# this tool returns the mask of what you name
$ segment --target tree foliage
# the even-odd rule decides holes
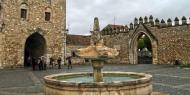
[[[138,49],[143,50],[141,49],[146,48],[150,51],[152,51],[152,47],[151,42],[148,36],[145,35],[144,37],[140,37],[140,39],[138,41]]]
[[[144,48],[145,44],[143,39],[139,39],[138,42],[138,49],[142,50]]]

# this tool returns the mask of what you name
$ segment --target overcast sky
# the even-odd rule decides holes
[[[167,18],[175,19],[173,18],[178,17],[181,19],[182,16],[190,17],[190,0],[67,0],[67,28],[69,25],[69,33],[72,34],[76,34],[85,35],[89,34],[90,29],[92,29],[94,17],[98,17],[100,23],[101,29],[105,27],[108,24],[113,24],[114,22],[114,17],[116,18],[115,23],[116,24],[127,25],[131,22],[135,19],[133,18],[143,16],[141,17],[153,15],[155,19],[156,18],[163,19],[167,20]]]

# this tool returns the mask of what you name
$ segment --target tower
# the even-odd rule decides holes
[[[46,58],[52,57],[56,58],[59,56],[63,56],[63,55],[62,51],[64,46],[63,44],[64,40],[63,41],[64,34],[63,30],[65,30],[66,20],[66,0],[12,0],[1,0],[1,4],[2,10],[1,8],[0,24],[5,26],[1,28],[0,37],[1,41],[0,48],[1,52],[0,57],[0,66],[5,67],[27,66],[28,66],[32,65],[26,61],[31,57],[39,57],[43,56]]]

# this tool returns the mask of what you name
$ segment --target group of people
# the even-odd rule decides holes
[[[36,70],[37,65],[39,69],[40,70],[46,70],[47,66],[46,62],[44,57],[34,58],[35,57],[30,58],[30,56],[28,60],[32,65],[32,69],[35,70]]]
[[[52,69],[56,63],[55,64],[56,60],[51,57],[50,59],[50,63],[49,64],[51,67]],[[61,61],[62,61],[60,57],[57,59],[58,70],[59,69],[61,69]]]
[[[38,70],[36,69],[41,70],[46,70],[48,66],[47,67],[47,62],[45,57],[41,56],[43,57],[36,58],[32,57],[33,58],[29,57],[28,60],[28,62],[32,65],[32,69],[34,70]],[[61,69],[61,65],[62,61],[61,57],[58,57],[57,59],[50,57],[49,60],[49,67],[51,68],[55,68],[53,67],[57,65],[58,69]],[[71,57],[67,57],[66,59],[68,62],[67,63],[68,69],[72,69],[72,65],[71,58],[73,57],[69,56]]]

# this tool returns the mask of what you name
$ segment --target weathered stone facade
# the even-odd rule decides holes
[[[186,17],[182,17],[182,24],[179,23],[179,19],[175,17],[175,22],[173,26],[172,23],[171,19],[167,19],[167,23],[163,20],[162,19],[160,23],[158,19],[157,18],[154,22],[152,16],[150,16],[149,20],[149,22],[147,17],[145,17],[143,21],[142,17],[138,20],[136,17],[134,23],[135,24],[131,23],[129,29],[125,26],[118,28],[115,27],[114,29],[109,27],[107,27],[102,30],[102,34],[105,40],[104,39],[105,42],[108,46],[118,48],[120,52],[120,55],[114,61],[118,63],[138,64],[137,49],[137,44],[138,37],[142,34],[144,34],[148,36],[151,41],[152,49],[152,60],[153,64],[174,64],[175,60],[179,60],[181,63],[186,64],[190,64],[190,24],[187,23],[187,21]]]
[[[22,66],[24,65],[26,41],[31,35],[36,34],[46,41],[42,44],[44,44],[44,56],[63,56],[63,42],[64,33],[66,22],[66,0],[1,0],[1,9],[0,13],[1,17],[0,21],[1,25],[5,25],[1,28],[2,30],[0,33],[0,67],[9,67]],[[45,12],[49,12],[51,14],[50,16],[50,20],[48,21],[45,20]],[[26,18],[22,18],[22,12],[21,14],[22,9],[23,9],[27,10],[26,14]]]
[[[67,49],[66,54],[67,58],[68,56],[72,56],[72,52],[73,54],[77,49],[84,48],[90,45],[90,36],[77,35],[73,35],[69,34],[68,36],[67,34],[67,43],[66,47],[67,45],[66,51]],[[74,57],[70,60],[72,60],[72,64],[84,64],[85,63],[85,59],[76,57]]]

